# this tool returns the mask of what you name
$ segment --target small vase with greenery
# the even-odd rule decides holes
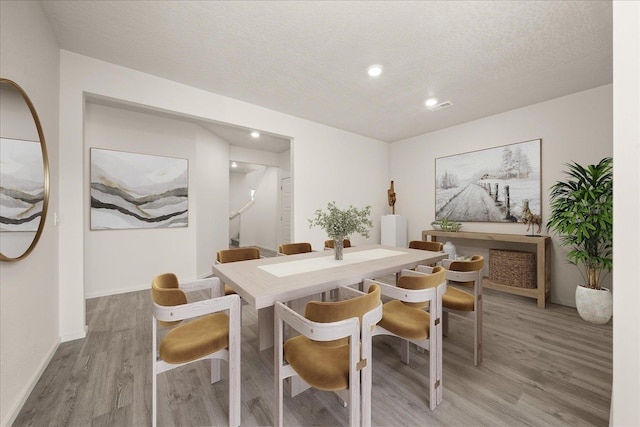
[[[576,290],[576,305],[580,314],[584,318],[578,299],[579,288],[599,290],[602,279],[612,270],[613,260],[612,238],[613,234],[613,165],[612,158],[608,157],[603,159],[597,164],[584,167],[574,162],[567,165],[567,180],[558,182],[551,187],[551,213],[546,227],[560,236],[561,245],[571,248],[567,255],[569,263],[578,267],[586,283]],[[600,319],[594,323],[607,323],[611,315],[610,308],[599,315]],[[607,289],[605,298],[612,299]],[[606,321],[601,320],[606,317]]]
[[[328,236],[334,240],[334,247],[335,259],[340,260],[343,258],[342,252],[344,239],[349,238],[352,234],[357,233],[367,238],[369,237],[369,230],[373,225],[370,219],[371,206],[367,206],[362,209],[358,209],[352,206],[345,210],[339,209],[334,202],[328,203],[326,212],[320,209],[316,210],[314,218],[309,220],[310,227],[317,226],[325,230]]]

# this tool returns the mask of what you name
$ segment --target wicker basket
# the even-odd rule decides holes
[[[531,252],[511,250],[493,249],[489,249],[489,280],[496,283],[508,286],[523,288],[536,288],[537,284],[536,277],[536,254]]]

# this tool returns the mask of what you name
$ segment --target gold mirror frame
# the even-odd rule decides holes
[[[8,84],[14,89],[18,91],[27,105],[30,111],[37,129],[41,149],[44,177],[43,185],[44,189],[42,213],[36,233],[31,243],[25,251],[21,255],[14,257],[7,256],[0,252],[0,261],[13,262],[26,258],[32,252],[39,240],[43,231],[47,214],[49,198],[49,165],[44,134],[39,117],[30,99],[22,87],[13,81],[5,78],[0,78],[0,85]]]

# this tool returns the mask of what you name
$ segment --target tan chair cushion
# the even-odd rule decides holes
[[[329,347],[322,345],[323,343],[311,340],[303,336],[298,336],[288,340],[284,345],[284,354],[285,358],[303,380],[312,386],[320,390],[331,391],[347,389],[349,384],[349,345],[342,345],[335,347]]]
[[[412,290],[420,290],[435,287],[444,282],[445,280],[445,274],[446,270],[441,266],[437,266],[433,268],[432,273],[413,276],[414,275],[406,275],[400,276],[397,286],[401,288]],[[429,303],[427,301],[418,303],[404,302],[402,303],[409,307],[424,309],[428,307]]]
[[[301,253],[305,253],[312,252],[311,244],[306,242],[301,243],[292,243],[279,245],[278,253],[279,252],[286,255],[293,255]]]
[[[236,248],[221,250],[217,252],[217,262],[222,263],[235,262],[248,260],[259,259],[260,257],[260,249],[253,247],[248,247],[244,248]]]
[[[474,296],[471,294],[462,290],[449,286],[446,291],[443,297],[442,301],[443,307],[455,310],[464,311],[474,311]]]
[[[159,348],[159,353],[162,360],[168,363],[175,364],[192,361],[225,348],[228,346],[229,323],[229,317],[223,313],[214,313],[183,324],[168,332],[162,341]]]
[[[155,303],[162,306],[173,306],[185,304],[187,303],[187,298],[184,292],[179,287],[179,283],[177,277],[172,273],[165,273],[154,278],[152,282],[152,298]],[[159,321],[160,326],[169,327],[177,324],[181,321],[171,322]]]
[[[450,264],[449,270],[462,272],[477,271],[482,269],[484,265],[484,260],[482,256],[478,255],[471,256],[471,260],[465,261],[455,261]],[[473,286],[474,282],[455,282],[456,284],[469,287]]]
[[[303,336],[297,336],[286,341],[283,347],[284,358],[304,381],[318,389],[328,391],[334,391],[348,388],[349,382],[349,347],[348,338],[325,342],[315,341]],[[320,302],[312,301],[307,304],[305,311],[305,317],[312,321],[324,323],[339,321],[357,316],[361,321],[364,314],[377,306],[380,301],[380,288],[376,285],[370,287],[368,294],[352,299],[335,302]]]
[[[409,241],[409,248],[413,249],[417,249],[430,251],[437,252],[443,252],[443,243],[439,242],[425,241],[414,241]]]
[[[429,338],[429,330],[430,314],[419,308],[410,307],[398,300],[394,300],[384,304],[383,309],[383,316],[379,325],[397,336],[413,339],[424,339]]]
[[[362,321],[362,316],[369,311],[375,308],[380,303],[380,289],[376,284],[369,288],[368,294],[359,297],[346,300],[331,302],[310,301],[305,308],[305,317],[310,320],[315,322],[326,323],[334,322],[354,317],[358,317],[360,322]],[[346,345],[348,342],[348,337],[334,341],[319,342],[320,345],[331,347],[341,345]]]

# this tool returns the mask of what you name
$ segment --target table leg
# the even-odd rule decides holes
[[[273,306],[258,309],[258,323],[259,351],[262,351],[274,347],[274,310]]]

